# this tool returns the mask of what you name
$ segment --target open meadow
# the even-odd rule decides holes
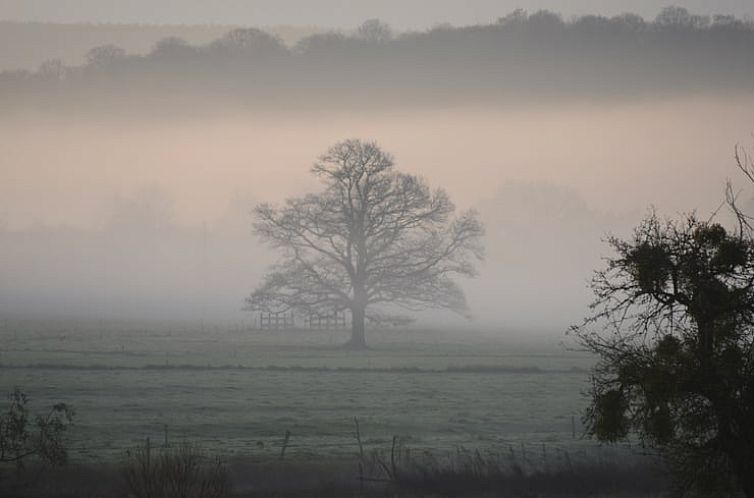
[[[130,324],[62,323],[54,324],[6,324],[2,333],[0,386],[7,391],[18,385],[25,389],[38,410],[58,402],[70,403],[77,412],[70,434],[73,461],[116,459],[148,437],[155,446],[189,440],[216,454],[265,459],[280,455],[286,430],[291,433],[285,457],[344,456],[358,452],[354,418],[358,419],[364,445],[372,448],[389,447],[394,435],[407,447],[441,453],[464,448],[491,452],[530,451],[541,457],[542,452],[581,448],[595,445],[581,439],[580,414],[591,358],[567,349],[555,341],[533,343],[467,338],[434,331],[374,331],[370,336],[372,348],[362,353],[339,349],[346,332],[201,329],[171,325],[148,328]]]

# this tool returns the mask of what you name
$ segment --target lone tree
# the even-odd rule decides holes
[[[354,348],[365,348],[365,319],[373,316],[379,306],[398,306],[411,311],[431,307],[450,309],[460,313],[468,311],[463,291],[451,278],[456,275],[471,276],[475,274],[474,262],[482,257],[481,238],[484,230],[475,212],[466,211],[453,218],[455,207],[443,189],[432,190],[421,178],[395,171],[393,158],[372,142],[346,140],[331,147],[312,168],[311,172],[325,184],[320,193],[289,199],[279,208],[264,203],[256,208],[255,232],[273,247],[281,251],[281,259],[247,301],[248,309],[277,312],[294,310],[318,314],[347,310],[351,313],[352,335],[347,345]]]
[[[607,268],[595,273],[591,286],[597,298],[591,306],[592,314],[572,329],[585,347],[601,358],[594,369],[591,402],[585,417],[588,432],[602,441],[619,441],[634,434],[665,457],[681,492],[695,490],[703,496],[718,496],[739,492],[754,498],[754,269],[754,242],[745,222],[732,232],[711,221],[703,221],[692,215],[680,221],[662,221],[653,213],[640,224],[630,241],[610,237],[609,242],[616,255],[607,260]]]

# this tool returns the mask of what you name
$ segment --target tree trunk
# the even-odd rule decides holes
[[[748,498],[754,498],[754,478],[751,473],[750,468],[746,475],[742,476],[739,476],[739,482],[745,497]]]
[[[346,344],[347,348],[360,350],[367,349],[367,346],[365,338],[365,307],[353,307],[351,311],[352,319],[352,332],[351,339]]]
[[[754,473],[752,473],[752,463],[754,463],[754,454],[751,450],[751,445],[746,442],[745,437],[744,439],[733,442],[738,446],[733,452],[729,452],[728,455],[733,462],[734,472],[741,490],[746,498],[754,498]]]

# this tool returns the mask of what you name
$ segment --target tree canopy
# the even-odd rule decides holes
[[[346,140],[331,147],[312,168],[312,173],[325,184],[322,192],[288,200],[281,206],[262,204],[256,208],[255,232],[264,240],[282,252],[282,258],[248,300],[249,308],[276,312],[294,310],[317,314],[341,310],[350,310],[352,321],[351,346],[365,347],[364,324],[366,318],[378,318],[381,308],[397,306],[411,311],[428,307],[446,308],[462,313],[467,313],[467,304],[462,289],[451,277],[475,275],[474,262],[482,257],[482,225],[474,211],[465,211],[454,217],[455,207],[444,189],[432,190],[420,177],[395,171],[393,158],[372,142]]]
[[[608,259],[606,269],[596,272],[591,285],[596,297],[587,320],[573,329],[581,343],[601,358],[594,370],[590,404],[585,417],[589,433],[601,440],[616,441],[636,436],[666,457],[680,490],[696,490],[709,497],[740,489],[748,497],[754,496],[754,423],[754,240],[744,226],[732,231],[713,221],[690,215],[682,220],[661,220],[654,212],[641,223],[630,240],[608,239],[615,256]]]

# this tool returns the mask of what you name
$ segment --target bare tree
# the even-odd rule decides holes
[[[591,284],[595,297],[586,320],[572,328],[582,346],[600,357],[592,371],[591,401],[584,416],[589,434],[603,441],[620,441],[636,436],[666,459],[680,494],[692,491],[695,496],[742,496],[754,498],[754,298],[754,232],[751,216],[737,205],[737,195],[729,181],[726,200],[738,223],[729,229],[711,219],[703,220],[692,214],[681,220],[660,220],[654,212],[638,226],[632,239],[608,238],[615,255],[606,259],[606,268],[596,272]],[[754,164],[744,148],[736,147],[736,166],[754,183]]]
[[[41,64],[38,69],[37,74],[41,79],[48,81],[59,81],[64,79],[68,70],[60,59],[48,59]]]
[[[122,48],[112,44],[98,46],[93,48],[87,52],[86,57],[87,64],[91,66],[102,66],[112,64],[123,61],[127,56],[126,51]]]
[[[393,158],[372,142],[348,140],[332,146],[312,168],[312,173],[324,182],[325,188],[322,192],[288,200],[278,208],[264,203],[256,208],[255,232],[275,248],[282,250],[282,259],[248,299],[249,309],[279,312],[294,310],[315,313],[349,310],[352,318],[352,336],[347,346],[365,348],[365,320],[375,307],[396,305],[408,310],[416,310],[430,307],[450,309],[463,314],[468,310],[463,291],[451,278],[456,275],[471,276],[475,274],[474,262],[482,258],[483,227],[474,211],[466,211],[453,218],[455,208],[444,189],[431,190],[421,178],[395,171]]]

